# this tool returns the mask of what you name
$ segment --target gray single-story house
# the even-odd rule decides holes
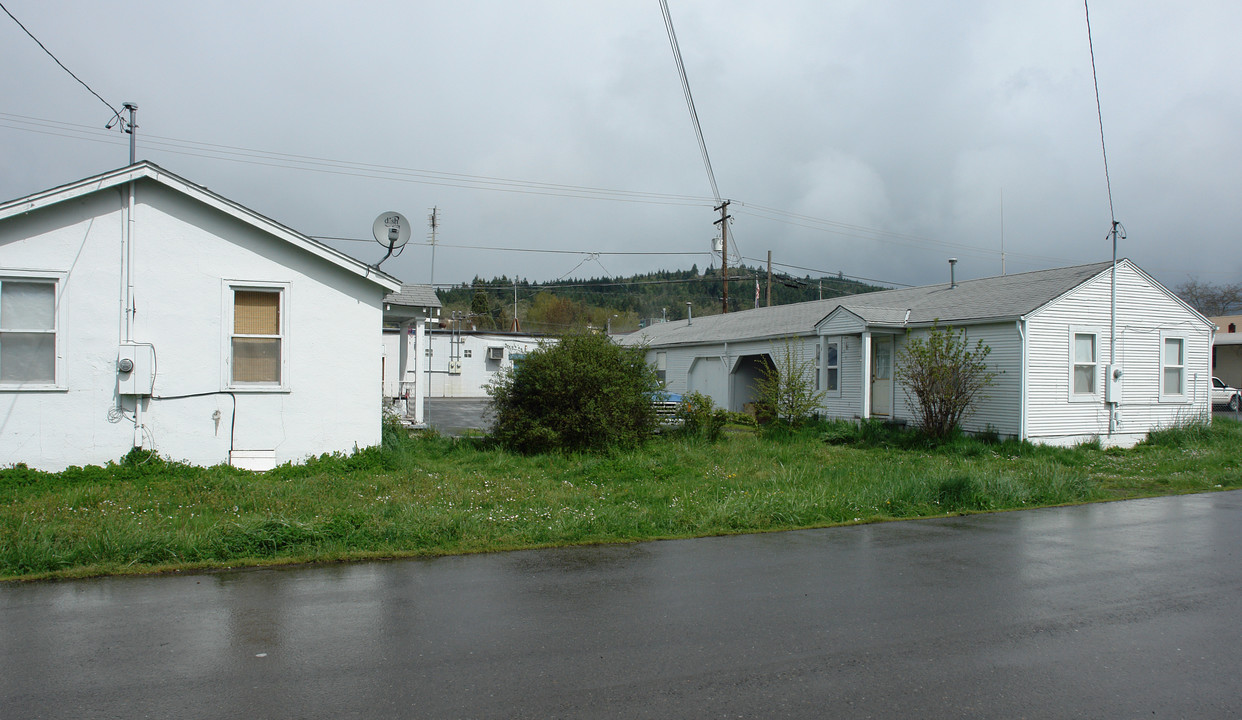
[[[856,295],[654,325],[619,339],[619,343],[644,346],[670,392],[700,392],[711,396],[718,405],[738,412],[756,399],[755,382],[763,365],[782,355],[785,342],[814,368],[814,387],[825,394],[821,411],[827,418],[909,420],[912,416],[896,360],[909,338],[925,335],[936,323],[963,332],[972,345],[979,339],[992,350],[986,360],[996,380],[963,428],[969,431],[995,430],[1001,434],[1047,444],[1070,444],[1097,437],[1107,445],[1132,445],[1151,430],[1210,415],[1210,355],[1214,325],[1129,260],[1122,259],[1116,268],[1116,317],[1112,319],[1112,262],[1108,262]]]

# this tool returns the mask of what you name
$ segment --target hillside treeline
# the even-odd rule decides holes
[[[469,283],[436,291],[443,305],[442,318],[460,317],[465,328],[512,330],[516,296],[516,312],[520,328],[524,332],[558,334],[582,328],[610,328],[615,332],[633,331],[651,322],[685,319],[690,301],[695,317],[722,313],[723,282],[717,267],[700,272],[697,265],[688,270],[660,271],[620,278],[577,279],[538,283],[503,276],[489,280],[476,277]],[[841,277],[796,277],[773,274],[770,303],[774,306],[886,289]],[[758,279],[760,291],[759,306],[767,305],[767,275],[764,269],[743,266],[729,268],[729,312],[755,308],[755,283]]]

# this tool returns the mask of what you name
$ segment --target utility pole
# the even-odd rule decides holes
[[[431,252],[430,275],[430,283],[434,293],[434,277],[435,261],[436,237],[439,221],[437,206],[433,206],[429,218]]]
[[[767,307],[771,306],[772,269],[772,253],[770,249],[767,253],[767,277],[766,300]]]
[[[728,313],[728,272],[727,257],[728,253],[727,232],[727,222],[730,217],[727,213],[727,208],[730,203],[730,200],[723,200],[721,205],[714,209],[720,212],[721,218],[713,223],[721,225],[722,251],[722,267],[721,265],[723,294],[722,301],[722,313]]]

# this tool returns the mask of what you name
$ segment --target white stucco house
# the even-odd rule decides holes
[[[627,344],[646,344],[648,356],[672,392],[700,391],[713,397],[717,404],[738,411],[755,398],[754,381],[763,363],[772,361],[783,342],[791,342],[798,356],[813,361],[816,388],[826,393],[821,413],[829,417],[910,421],[906,390],[895,371],[895,358],[909,338],[924,335],[935,323],[962,331],[972,346],[977,339],[992,349],[987,360],[997,379],[964,428],[970,432],[992,428],[1001,434],[1047,444],[1071,444],[1097,436],[1108,445],[1132,445],[1152,430],[1209,415],[1210,352],[1214,325],[1129,260],[1120,260],[1116,272],[1116,317],[1112,316],[1112,262],[1108,262],[864,294],[700,318],[652,326],[621,340]]]
[[[227,463],[258,470],[328,452],[345,452],[380,443],[383,300],[401,284],[386,274],[151,163],[142,162],[0,205],[0,467],[20,463],[46,470],[117,460],[138,446],[172,459],[203,465]]]
[[[407,363],[403,372],[400,360],[400,349],[418,335],[416,330],[386,329],[384,335],[384,392],[386,397],[396,400],[412,396],[411,387],[416,392],[420,382],[426,389],[428,398],[487,398],[486,387],[501,370],[511,367],[516,360],[543,344],[556,342],[555,338],[519,333],[461,330],[435,327],[418,338],[418,348],[411,351],[422,358],[423,365],[415,369],[412,363]]]

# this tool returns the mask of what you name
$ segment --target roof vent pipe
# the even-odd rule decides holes
[[[687,308],[687,316],[688,320],[687,324],[689,327],[692,323],[692,304],[691,300],[686,302]]]
[[[955,266],[957,262],[957,258],[949,258],[948,262],[950,266],[950,280],[951,290],[957,287],[955,279]]]

